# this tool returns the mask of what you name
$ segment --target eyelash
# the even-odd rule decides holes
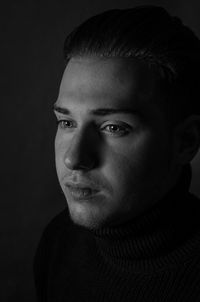
[[[130,130],[130,126],[124,124],[124,125],[113,124],[109,124],[103,127],[103,129],[104,129],[108,127],[117,127],[118,130],[114,131],[115,132],[109,131],[107,131],[111,134],[109,135],[116,135],[120,136],[128,134]]]
[[[120,122],[120,124],[111,123],[106,125],[100,129],[102,130],[106,129],[108,127],[117,127],[117,129],[115,132],[109,131],[105,131],[112,135],[122,136],[128,134],[130,132],[131,128],[130,126],[124,123]],[[73,122],[69,120],[57,120],[57,125],[60,129],[65,130],[65,129],[69,129],[73,128]],[[71,126],[64,126],[63,124],[67,123],[67,122],[71,123]]]
[[[67,120],[57,120],[56,122],[58,127],[62,129],[71,128],[73,127],[65,127],[61,125],[67,122],[69,122],[73,123],[71,121]]]

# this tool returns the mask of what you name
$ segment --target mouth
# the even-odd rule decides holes
[[[89,187],[85,187],[81,185],[77,185],[65,184],[65,186],[70,194],[72,198],[78,201],[82,200],[86,200],[94,198],[96,194],[97,195],[98,193],[100,191],[94,188]]]

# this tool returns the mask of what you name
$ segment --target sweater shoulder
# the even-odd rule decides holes
[[[61,248],[65,248],[70,245],[70,242],[75,235],[76,231],[76,227],[73,224],[69,216],[68,210],[66,209],[65,209],[53,218],[47,225],[44,230],[40,239],[36,253],[36,257],[38,253],[41,254],[40,250],[41,251],[45,252],[47,259],[47,254],[49,260],[55,253],[57,254]]]
[[[69,231],[71,227],[71,222],[68,213],[67,209],[65,209],[51,220],[45,228],[40,239],[34,256],[33,263],[33,272],[36,291],[39,300],[40,302],[41,297],[44,297],[47,284],[46,283],[48,279],[49,270],[56,256],[59,260],[59,254],[63,249],[63,247],[65,251],[69,245],[70,247],[70,235],[72,238],[71,230]]]
[[[68,227],[70,227],[71,223],[67,209],[64,209],[64,210],[51,219],[51,220],[47,225],[44,230],[42,236],[42,238],[45,237],[47,238],[57,236],[58,234],[63,232],[67,230]]]

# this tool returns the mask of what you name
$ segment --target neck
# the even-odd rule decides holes
[[[185,222],[188,214],[189,216],[188,201],[190,197],[189,189],[191,178],[188,168],[183,171],[177,184],[167,193],[163,199],[158,202],[150,209],[133,220],[117,227],[106,227],[93,231],[98,248],[107,260],[116,261],[132,261],[132,263],[138,260],[144,264],[144,261],[150,261],[157,258],[164,257],[169,254],[184,241],[186,236],[188,236],[191,230]]]

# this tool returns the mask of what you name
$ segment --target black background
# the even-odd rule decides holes
[[[77,25],[87,18],[95,14],[111,8],[125,8],[143,4],[153,4],[165,6],[169,12],[182,18],[185,24],[190,26],[200,38],[200,1],[196,0],[155,1],[101,0],[36,1],[16,1],[12,0],[1,6],[1,26],[0,45],[1,53],[0,57],[1,65],[1,123],[1,173],[2,177],[0,223],[0,301],[27,301],[31,302],[35,301],[35,295],[32,271],[32,261],[38,241],[45,226],[55,215],[65,207],[65,201],[58,184],[55,170],[54,157],[54,137],[56,129],[56,125],[52,110],[52,105],[56,99],[64,65],[63,56],[63,44],[65,36]],[[200,196],[199,166],[200,156],[199,153],[193,161],[193,177],[191,191]]]

